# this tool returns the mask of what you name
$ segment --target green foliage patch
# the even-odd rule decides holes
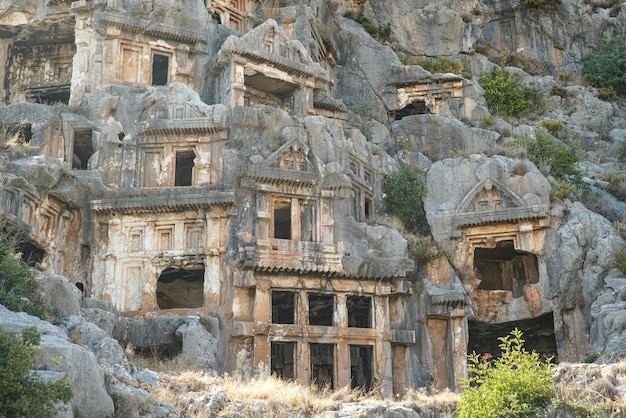
[[[521,331],[515,329],[509,335],[499,338],[501,355],[492,361],[487,360],[488,356],[473,353],[468,356],[468,371],[469,377],[464,385],[464,391],[457,405],[457,418],[465,418],[529,417],[539,409],[547,405],[553,395],[552,385],[554,378],[550,359],[543,362],[535,351],[529,352],[524,348],[524,339]]]
[[[427,221],[422,199],[426,191],[425,186],[423,181],[424,175],[423,171],[417,168],[412,168],[408,166],[401,166],[398,171],[390,174],[385,178],[383,186],[383,191],[386,195],[385,202],[385,209],[388,214],[396,216],[401,219],[404,225],[409,232],[416,233],[424,233],[429,232],[429,226]]]
[[[626,94],[626,43],[621,36],[611,37],[603,37],[600,48],[600,52],[596,54],[588,54],[582,58],[582,73],[585,79],[595,87],[604,88],[612,87],[617,94]]]
[[[516,142],[521,148],[525,148],[529,159],[543,172],[550,175],[560,183],[568,183],[577,187],[584,192],[588,190],[589,186],[582,180],[582,173],[578,165],[582,158],[579,152],[571,147],[551,136],[546,129],[540,127],[535,130],[535,138],[519,137]]]
[[[65,378],[52,383],[43,381],[34,374],[30,374],[30,369],[36,361],[36,355],[40,341],[40,336],[35,327],[24,329],[23,334],[12,337],[0,328],[0,417],[28,417],[51,418],[57,416],[57,403],[68,403],[72,398],[72,390]]]
[[[30,268],[20,257],[15,250],[17,236],[15,233],[7,232],[7,229],[0,223],[0,304],[4,305],[7,309],[14,311],[23,312],[45,319],[48,315],[48,309],[38,289],[38,285],[35,276],[35,271]]]
[[[539,113],[543,112],[543,107],[544,103],[543,96],[537,90],[521,87],[515,77],[511,74],[501,69],[496,69],[491,72],[483,73],[479,79],[479,83],[485,92],[485,97],[489,110],[496,115],[501,116],[515,117],[530,114],[533,110]]]

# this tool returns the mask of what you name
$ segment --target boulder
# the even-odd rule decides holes
[[[105,389],[104,374],[98,363],[95,355],[88,349],[71,342],[63,330],[38,318],[22,313],[12,312],[0,305],[0,326],[6,332],[13,334],[21,333],[25,328],[36,327],[41,336],[40,346],[37,362],[34,366],[35,370],[50,370],[64,373],[72,387],[74,396],[71,402],[71,408],[75,416],[102,418],[112,415],[114,411],[113,401]]]

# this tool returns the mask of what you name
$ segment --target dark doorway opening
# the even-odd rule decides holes
[[[274,374],[278,377],[285,379],[295,379],[295,350],[296,342],[271,342],[271,374]]]
[[[89,159],[94,153],[92,141],[92,130],[74,130],[74,145],[72,165],[72,169],[84,170],[88,169],[88,163]]]
[[[185,308],[199,308],[203,306],[204,294],[203,286],[204,284],[204,268],[194,269],[183,269],[167,268],[161,274],[158,280],[156,293],[157,299],[157,303],[160,309]]]
[[[30,92],[30,96],[34,103],[44,104],[49,105],[53,105],[57,103],[68,105],[69,104],[70,94],[70,90],[68,86],[67,88],[51,89],[40,89],[32,88]]]
[[[285,239],[292,239],[291,232],[291,201],[274,201],[274,238]]]
[[[310,343],[310,360],[311,382],[322,388],[334,389],[334,350],[335,346],[332,344],[324,344]]]
[[[395,111],[395,120],[400,120],[407,116],[425,114],[429,113],[425,101],[418,100],[412,103],[401,109]]]
[[[334,300],[334,296],[332,295],[310,293],[308,296],[309,308],[309,325],[333,326]]]
[[[289,291],[272,291],[272,323],[283,324],[295,324],[296,312],[296,293]]]
[[[169,58],[167,55],[157,54],[153,54],[152,73],[152,86],[166,85],[168,82],[169,62]]]
[[[366,346],[350,345],[350,356],[351,378],[351,386],[353,389],[358,388],[368,391],[372,389],[373,385],[373,346]]]
[[[525,285],[538,282],[538,261],[536,255],[527,252],[515,250],[513,241],[506,241],[498,242],[495,248],[476,248],[474,251],[474,266],[480,282],[479,289],[484,290],[504,290],[511,291],[515,299],[523,295],[523,288]]]
[[[371,305],[372,307],[371,297],[367,296],[361,296],[353,295],[347,297],[346,302],[348,314],[348,327],[365,328],[372,328],[372,314]]]
[[[196,156],[193,151],[183,151],[179,152],[176,152],[175,179],[175,186],[192,186],[193,173],[194,161]]]
[[[489,353],[494,357],[499,356],[500,352],[499,346],[500,342],[498,338],[508,335],[513,329],[517,328],[523,332],[523,337],[525,340],[525,348],[530,351],[534,350],[544,358],[554,357],[554,364],[558,361],[558,357],[556,342],[554,334],[554,322],[553,315],[550,311],[550,313],[534,318],[497,324],[469,320],[468,324],[469,334],[468,353],[474,352],[481,354]]]

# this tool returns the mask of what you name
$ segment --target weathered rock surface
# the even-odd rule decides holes
[[[113,402],[105,387],[104,374],[95,356],[89,349],[73,343],[61,329],[37,318],[23,313],[17,313],[7,310],[4,306],[0,306],[0,325],[4,331],[13,334],[21,333],[26,327],[36,327],[41,336],[40,348],[36,365],[36,369],[56,371],[63,373],[71,384],[74,396],[71,402],[71,408],[75,416],[107,417],[113,414],[114,410]]]

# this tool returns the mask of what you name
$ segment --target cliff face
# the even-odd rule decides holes
[[[548,10],[530,8],[519,2],[309,1],[270,10],[255,2],[126,2],[106,1],[3,3],[0,18],[1,123],[4,140],[0,200],[2,220],[18,228],[26,241],[21,250],[35,268],[67,277],[90,300],[80,314],[119,341],[143,349],[163,346],[173,356],[197,357],[197,366],[247,376],[259,371],[332,386],[380,387],[387,396],[425,385],[455,388],[464,375],[467,351],[494,352],[499,337],[514,327],[522,329],[533,348],[564,361],[578,361],[593,351],[614,359],[623,356],[623,298],[626,280],[613,266],[613,252],[624,245],[611,222],[577,202],[555,195],[549,167],[537,167],[514,148],[522,136],[533,138],[541,120],[561,121],[558,139],[584,151],[584,181],[597,196],[595,209],[620,222],[626,205],[603,191],[611,175],[624,169],[615,156],[626,135],[626,114],[622,99],[606,103],[593,88],[576,84],[582,56],[597,49],[602,36],[624,35],[626,9],[562,0]],[[426,193],[423,202],[434,241],[448,256],[422,263],[406,245],[413,238],[384,215],[383,181],[402,164],[425,170]],[[501,64],[525,86],[537,89],[545,105],[522,119],[491,116],[478,77]],[[458,73],[436,73],[427,58],[448,58]],[[124,383],[133,379],[114,370],[104,370]],[[522,68],[510,66],[513,55]]]

